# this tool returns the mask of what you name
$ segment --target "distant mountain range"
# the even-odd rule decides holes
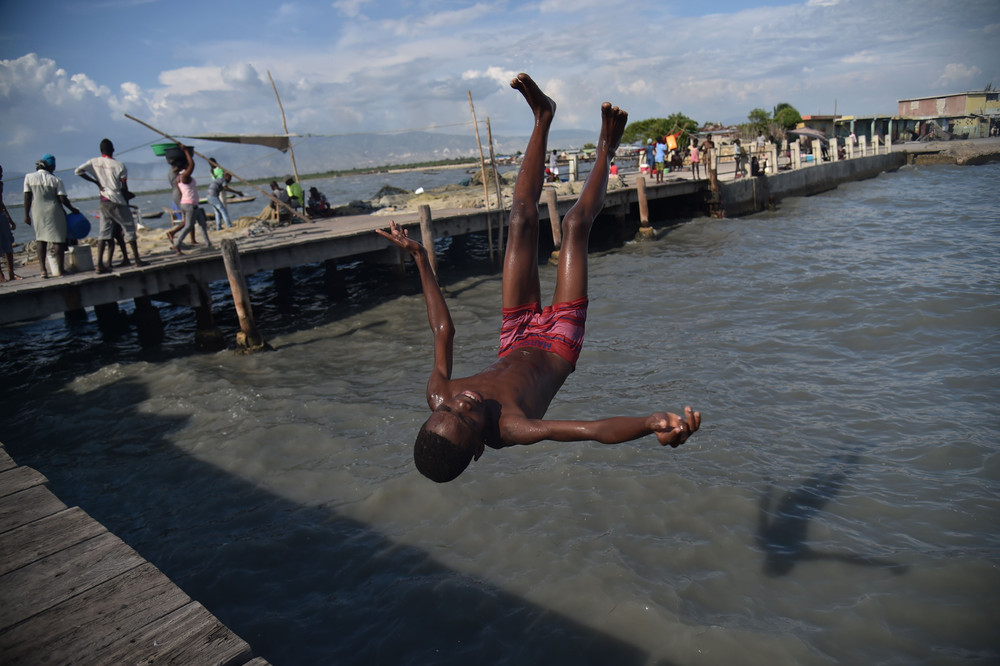
[[[359,168],[371,168],[459,158],[479,159],[475,135],[471,132],[467,135],[444,134],[425,132],[409,132],[394,134],[372,134],[292,139],[297,168],[300,175]],[[199,153],[216,159],[225,167],[247,180],[272,177],[282,181],[293,172],[289,154],[266,147],[192,139],[186,141]],[[154,156],[148,147],[118,157],[128,166],[130,187],[137,192],[167,188],[167,164],[165,159]],[[594,133],[581,130],[555,130],[550,133],[549,149],[565,150],[582,148],[586,143],[596,141]],[[512,155],[524,150],[528,137],[502,137],[494,135],[494,150],[497,156]],[[481,137],[485,156],[489,158],[489,147],[484,131]],[[196,165],[196,178],[207,173],[202,163]]]

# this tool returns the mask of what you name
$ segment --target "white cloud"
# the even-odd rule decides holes
[[[346,16],[353,18],[358,17],[361,13],[361,9],[364,5],[368,4],[369,0],[339,0],[332,3],[332,6]]]
[[[948,85],[961,84],[969,81],[983,72],[978,66],[968,66],[964,64],[956,63],[952,63],[945,66],[943,73],[937,81],[937,85]]]

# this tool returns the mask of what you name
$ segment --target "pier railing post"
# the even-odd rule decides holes
[[[778,173],[778,149],[777,145],[773,143],[768,143],[768,160],[769,170],[772,175]]]
[[[640,220],[640,227],[636,235],[636,240],[645,240],[655,238],[655,233],[650,224],[649,207],[646,189],[645,178],[640,175],[636,182]]]
[[[860,157],[867,157],[867,137],[863,136],[859,137],[860,149]]]
[[[792,163],[792,167],[797,170],[801,168],[800,142],[797,140],[791,143]]]
[[[879,153],[879,145],[880,143],[878,135],[873,135],[872,140],[873,156],[877,156]]]
[[[248,353],[273,349],[263,339],[257,329],[254,321],[249,293],[244,276],[236,242],[231,239],[225,239],[220,242],[221,251],[241,330],[237,335],[238,352]]]
[[[838,139],[834,137],[829,140],[830,160],[836,163],[839,159]]]
[[[436,253],[434,245],[434,235],[432,227],[432,217],[429,205],[423,204],[419,206],[419,224],[421,236],[421,240],[427,252],[428,259],[432,270],[436,277],[438,274],[438,267]],[[491,214],[487,211],[488,216]]]
[[[819,165],[822,161],[822,152],[820,142],[819,140],[813,140],[812,149],[813,158],[814,164]]]

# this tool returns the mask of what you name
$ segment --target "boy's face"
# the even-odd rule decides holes
[[[435,410],[426,423],[427,429],[445,438],[459,446],[473,447],[473,456],[476,461],[483,454],[484,446],[482,434],[486,424],[486,410],[482,396],[474,391],[463,391],[463,392],[441,403]]]

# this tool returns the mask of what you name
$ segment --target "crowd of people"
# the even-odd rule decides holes
[[[114,157],[115,147],[110,139],[104,138],[99,145],[100,155],[74,168],[74,174],[98,186],[100,211],[97,239],[97,273],[111,273],[116,246],[123,256],[117,266],[144,266],[148,263],[140,257],[136,233],[137,223],[129,202],[136,195],[129,190],[127,167]],[[33,229],[41,277],[60,276],[66,272],[65,256],[68,247],[79,241],[67,222],[67,214],[83,216],[67,196],[64,181],[56,175],[56,157],[48,153],[35,163],[36,170],[26,175],[24,181],[24,223]],[[178,220],[166,233],[175,254],[182,255],[185,240],[196,246],[196,228],[200,228],[204,243],[209,248],[213,247],[209,237],[206,211],[199,204],[197,182],[193,175],[195,164],[191,147],[179,146],[180,150],[167,160],[170,165],[169,179]],[[326,197],[314,187],[310,188],[308,205],[302,188],[294,178],[288,178],[284,189],[272,182],[273,197],[293,208],[318,217],[330,215],[331,209]],[[214,158],[210,158],[211,176],[207,189],[207,203],[215,211],[216,230],[233,227],[223,192],[244,196],[231,186],[232,174],[222,169]],[[0,263],[0,283],[23,278],[15,272],[13,251],[16,223],[3,202],[2,166],[0,166],[0,260],[6,261],[6,273]]]

